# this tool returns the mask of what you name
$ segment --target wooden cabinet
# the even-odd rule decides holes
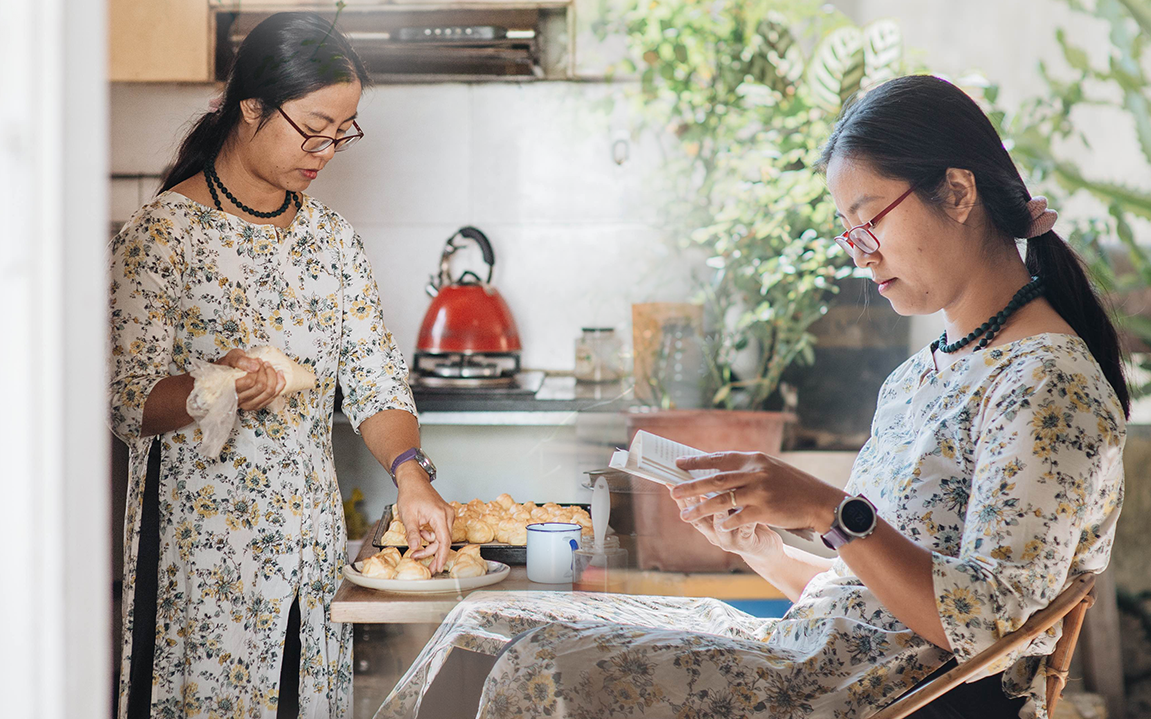
[[[109,77],[112,82],[208,82],[212,80],[212,49],[214,45],[209,0],[109,0]]]

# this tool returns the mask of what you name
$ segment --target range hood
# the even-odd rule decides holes
[[[346,5],[337,14],[329,3],[312,8],[292,5],[281,8],[250,2],[240,5],[238,10],[220,9],[215,11],[216,29],[215,77],[219,80],[225,79],[235,53],[246,34],[258,23],[278,10],[307,9],[333,20],[348,37],[377,83],[560,79],[570,77],[571,15],[571,0],[536,0],[527,2],[476,0],[458,0],[454,2],[360,3]]]

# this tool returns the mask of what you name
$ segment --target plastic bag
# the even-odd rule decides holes
[[[196,420],[202,430],[202,438],[199,450],[205,457],[218,457],[234,426],[237,417],[238,399],[234,380],[245,375],[245,371],[192,358],[189,362],[191,367],[190,373],[195,380],[195,385],[186,402],[186,410],[191,417]]]

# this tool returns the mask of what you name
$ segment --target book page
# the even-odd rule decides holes
[[[680,469],[674,461],[679,457],[704,455],[702,451],[644,431],[640,430],[632,442],[630,454],[636,457],[637,467],[668,476],[677,484],[716,474],[715,470],[695,470],[691,472]]]

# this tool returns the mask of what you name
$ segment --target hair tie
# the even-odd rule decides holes
[[[224,96],[216,96],[209,101],[208,106],[208,114],[215,114],[219,112],[223,104],[224,100]]]
[[[1052,230],[1058,215],[1056,211],[1047,208],[1047,198],[1043,196],[1036,196],[1027,203],[1027,207],[1031,220],[1025,239],[1038,237]]]

